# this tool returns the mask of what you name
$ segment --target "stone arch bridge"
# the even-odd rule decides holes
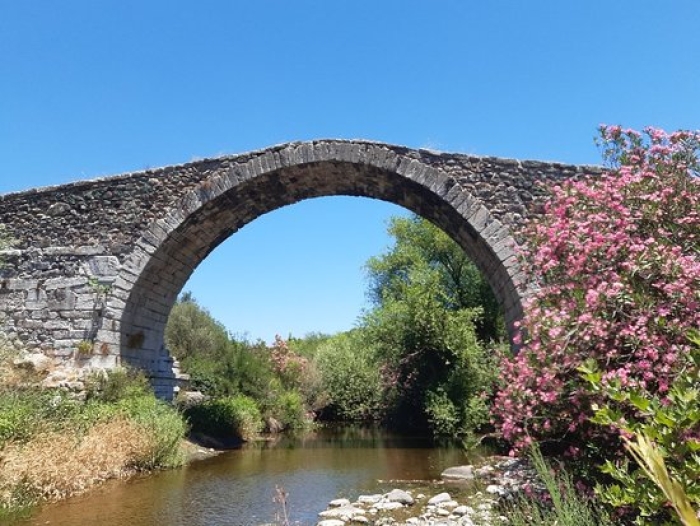
[[[163,331],[172,305],[193,270],[218,245],[250,221],[270,211],[308,198],[336,195],[363,196],[393,202],[427,218],[455,239],[483,272],[504,309],[509,329],[521,315],[526,284],[514,252],[523,219],[537,212],[548,186],[568,178],[597,173],[598,168],[433,152],[367,141],[322,140],[278,145],[260,151],[0,196],[0,222],[16,243],[2,254],[5,264],[0,271],[0,330],[19,345],[52,356],[55,361],[105,367],[128,364],[144,369],[162,397],[172,393],[178,371],[164,346]]]

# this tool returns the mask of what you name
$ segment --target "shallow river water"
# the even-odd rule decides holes
[[[461,449],[453,446],[436,447],[423,439],[396,436],[376,429],[340,428],[319,430],[297,438],[283,438],[276,441],[253,443],[208,459],[195,462],[183,468],[125,482],[111,482],[89,493],[58,504],[48,505],[20,524],[65,526],[86,525],[111,526],[163,526],[256,525],[273,522],[281,507],[273,502],[276,487],[282,487],[288,494],[288,510],[293,523],[314,525],[330,500],[340,497],[356,498],[359,494],[387,490],[402,484],[394,481],[439,479],[440,473],[448,467],[473,462]]]

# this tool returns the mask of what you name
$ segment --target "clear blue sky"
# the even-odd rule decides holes
[[[344,0],[318,1],[35,0],[0,0],[0,193],[189,161],[198,158],[248,151],[287,141],[317,138],[365,138],[399,144],[476,154],[594,164],[600,159],[592,140],[599,123],[616,123],[631,127],[700,128],[700,4],[699,0],[481,1]],[[402,209],[366,199],[332,198],[309,201],[266,215],[239,231],[204,261],[186,287],[232,331],[270,340],[275,333],[300,335],[313,330],[329,332],[351,328],[365,303],[364,260],[386,248],[385,219]]]

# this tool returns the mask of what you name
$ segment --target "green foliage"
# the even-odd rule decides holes
[[[206,309],[199,306],[190,293],[185,293],[176,303],[171,311],[165,331],[165,338],[166,346],[178,360],[183,361],[191,357],[208,357],[215,360],[223,348],[225,350],[229,342],[229,336],[224,326],[213,318]]]
[[[199,306],[191,296],[186,294],[173,308],[166,330],[169,344],[180,359],[182,368],[191,376],[191,386],[214,398],[211,402],[188,412],[196,431],[219,436],[232,436],[230,421],[234,419],[231,415],[241,408],[230,400],[255,400],[257,413],[255,419],[260,420],[260,411],[281,423],[284,428],[299,428],[305,425],[307,411],[318,409],[325,403],[318,371],[311,361],[291,348],[286,341],[279,337],[270,349],[262,341],[255,344],[230,338],[221,324],[212,319],[210,314]],[[320,335],[310,335],[309,340],[296,338],[292,343],[306,354],[313,355],[316,347],[328,337]],[[253,436],[260,431],[259,427],[244,423],[243,436]],[[214,419],[209,425],[205,420],[210,417]]]
[[[700,507],[700,336],[695,331],[690,335],[695,348],[686,358],[684,366],[665,396],[650,393],[640,387],[623,387],[618,378],[607,378],[596,367],[594,362],[587,362],[580,370],[594,392],[603,395],[607,401],[604,405],[594,407],[595,414],[593,422],[619,430],[623,439],[638,437],[647,442],[658,452],[670,479],[696,508]],[[597,488],[604,501],[618,507],[631,508],[636,510],[638,524],[657,524],[670,521],[669,498],[660,482],[654,479],[643,466],[630,463],[628,459],[606,460],[602,470],[614,479],[614,484]],[[639,453],[634,457],[641,460]]]
[[[0,447],[10,440],[25,442],[35,435],[52,413],[56,412],[56,405],[65,403],[64,397],[41,391],[24,389],[20,390],[0,390]]]
[[[302,337],[298,337],[290,336],[286,341],[290,349],[298,355],[310,360],[315,358],[319,349],[334,336],[317,332],[311,332]]]
[[[370,296],[379,307],[389,299],[401,299],[404,294],[404,287],[412,282],[416,273],[428,273],[436,280],[441,291],[440,302],[444,310],[481,309],[483,315],[475,320],[476,331],[482,341],[502,341],[506,339],[503,313],[489,285],[461,247],[442,231],[418,215],[409,218],[395,217],[391,219],[388,232],[395,240],[394,246],[386,253],[370,259],[367,264],[370,286]]]
[[[307,425],[306,411],[302,397],[298,391],[290,390],[282,393],[272,401],[272,405],[266,412],[280,423],[283,429],[297,430],[302,429]]]
[[[327,412],[330,418],[351,421],[367,421],[378,420],[381,415],[382,399],[381,401],[382,385],[377,358],[371,346],[364,340],[362,331],[357,330],[335,335],[318,348],[316,359],[316,364],[321,374],[323,391],[327,397]]]
[[[66,434],[83,434],[96,423],[109,420],[119,415],[124,415],[145,429],[152,445],[150,450],[143,452],[133,467],[140,469],[151,469],[180,465],[182,461],[179,450],[179,441],[185,436],[185,422],[175,409],[157,400],[149,390],[142,376],[130,375],[125,371],[116,370],[113,380],[109,374],[100,382],[105,387],[101,390],[94,390],[86,403],[71,399],[61,391],[41,389],[37,387],[0,391],[0,449],[8,442],[27,442],[40,433],[52,431],[60,431]]]
[[[150,394],[150,387],[147,379],[141,371],[123,368],[116,368],[108,372],[104,371],[96,372],[86,378],[85,382],[86,394],[87,400],[98,400],[104,402],[116,402],[123,399],[127,399]]]
[[[459,409],[442,388],[438,388],[437,391],[428,391],[426,396],[425,409],[429,424],[434,433],[441,436],[455,436],[460,430],[460,420]]]
[[[86,340],[81,340],[78,344],[76,348],[78,355],[82,357],[92,354],[94,343],[90,341]]]
[[[35,487],[26,480],[9,489],[9,490],[0,502],[0,524],[11,524],[22,519],[28,519],[32,514],[35,507],[40,500],[41,496]]]
[[[505,515],[510,526],[612,526],[612,521],[604,508],[593,500],[589,500],[580,494],[576,489],[571,476],[560,465],[556,471],[546,462],[537,446],[533,446],[530,451],[530,459],[538,475],[540,481],[546,489],[548,498],[544,499],[533,496],[520,498],[507,508]]]
[[[211,396],[230,396],[241,393],[260,401],[268,396],[268,387],[274,376],[268,350],[263,343],[252,344],[246,341],[240,341],[230,338],[223,325],[212,318],[208,311],[199,306],[187,292],[173,307],[166,328],[166,345],[180,362],[183,370],[191,376],[191,387]]]
[[[174,307],[166,329],[166,342],[191,378],[191,386],[215,398],[246,395],[256,400],[264,415],[278,420],[285,427],[299,427],[311,411],[335,419],[366,421],[382,419],[416,428],[430,427],[435,434],[460,435],[471,432],[488,422],[487,397],[491,391],[496,370],[492,352],[481,341],[498,341],[504,339],[503,316],[489,287],[458,245],[424,219],[394,218],[389,230],[396,240],[395,246],[385,254],[369,261],[368,267],[375,309],[364,317],[355,331],[334,336],[315,334],[285,340],[278,336],[271,347],[232,340],[222,327],[186,293]],[[206,425],[202,419],[208,415],[218,420],[218,408],[206,406],[192,411],[191,419],[195,428]]]
[[[254,438],[261,432],[263,425],[261,413],[256,403],[252,398],[242,395],[238,395],[210,400],[187,409],[185,413],[194,433],[200,433],[218,438],[236,438],[247,440]]]
[[[417,268],[410,271],[406,277],[393,287],[392,293],[384,298],[382,305],[365,317],[363,328],[367,340],[371,341],[382,364],[383,397],[388,412],[392,421],[413,426],[433,425],[433,433],[440,434],[439,429],[452,429],[452,434],[461,434],[473,431],[488,421],[486,396],[492,391],[497,370],[493,353],[488,351],[476,336],[475,322],[482,312],[475,309],[451,309],[446,307],[445,292],[439,275],[429,269]],[[446,399],[455,407],[448,414],[457,416],[457,422],[439,421],[437,409],[441,409],[440,415],[445,415]],[[441,391],[442,397],[434,398]]]

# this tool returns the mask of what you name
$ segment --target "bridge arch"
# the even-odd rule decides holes
[[[479,198],[464,188],[454,176],[425,162],[411,150],[389,149],[378,143],[320,141],[309,143],[295,143],[270,149],[232,166],[225,172],[214,171],[182,196],[178,203],[145,228],[121,268],[106,300],[102,322],[95,339],[97,346],[110,347],[109,354],[115,354],[122,361],[144,369],[152,375],[155,385],[167,390],[173,378],[164,344],[164,331],[171,308],[190,275],[212,250],[243,226],[266,213],[309,198],[341,195],[374,198],[397,204],[431,221],[459,243],[487,279],[504,310],[507,327],[512,333],[513,323],[523,315],[521,301],[523,278],[514,250],[515,241],[509,227],[494,216]]]

